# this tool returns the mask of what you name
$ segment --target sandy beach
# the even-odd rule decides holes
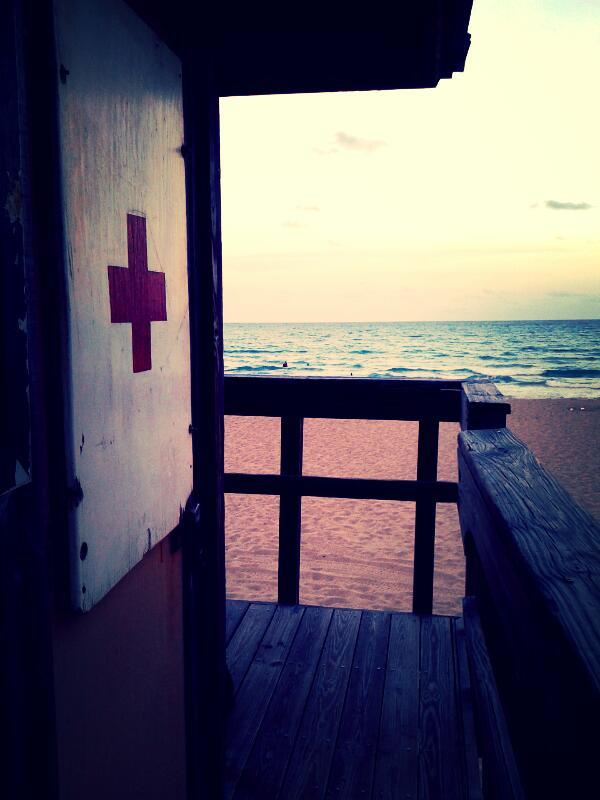
[[[301,603],[381,609],[411,610],[414,522],[414,503],[304,498],[302,509]],[[528,444],[542,464],[554,474],[577,501],[591,513],[600,518],[600,400],[509,399],[513,407],[508,426]],[[417,423],[343,420],[305,420],[304,474],[331,476],[413,479],[416,475]],[[270,600],[276,599],[278,520],[278,497],[228,495],[226,503],[227,591],[230,598]],[[226,417],[225,471],[271,473],[279,471],[279,419]],[[464,564],[456,507],[438,504],[437,515],[434,590],[434,612],[445,614],[459,613],[464,586]],[[457,480],[456,443],[458,424],[440,425],[439,479]]]

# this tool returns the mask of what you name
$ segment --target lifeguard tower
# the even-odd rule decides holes
[[[362,9],[313,5],[273,9],[228,2],[206,7],[183,0],[6,0],[0,32],[0,157],[2,450],[0,477],[1,595],[0,716],[5,742],[0,755],[2,797],[52,800],[250,798],[559,798],[592,796],[596,770],[600,646],[598,527],[504,426],[509,407],[493,386],[441,381],[241,378],[223,377],[218,97],[236,95],[434,87],[465,67],[471,0],[378,1]],[[301,497],[308,495],[416,502],[413,614],[300,606]],[[415,420],[420,424],[416,480],[375,481],[303,475],[302,424],[307,417]],[[227,602],[224,560],[224,492],[280,495],[278,603]],[[460,619],[431,615],[436,504],[458,502],[467,563],[465,613]],[[281,472],[277,475],[223,474],[223,414],[281,417]],[[438,425],[460,421],[458,484],[437,480]]]

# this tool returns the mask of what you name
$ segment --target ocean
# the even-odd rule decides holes
[[[600,397],[600,320],[563,320],[555,321],[307,323],[226,323],[224,327],[225,374],[319,376],[432,378],[490,380],[507,396],[537,398]]]

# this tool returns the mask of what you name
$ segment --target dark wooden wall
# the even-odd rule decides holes
[[[3,5],[0,32],[0,382],[0,632],[0,732],[4,734],[0,757],[0,796],[9,798],[56,797],[57,783],[50,621],[50,605],[47,531],[43,523],[43,471],[37,458],[40,428],[38,416],[40,385],[35,367],[39,350],[38,304],[32,284],[33,259],[31,249],[32,208],[30,179],[29,126],[24,100],[27,78],[23,63],[24,29],[21,3],[11,0]]]

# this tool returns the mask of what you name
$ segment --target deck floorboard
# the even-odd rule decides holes
[[[234,707],[230,717],[225,766],[226,778],[225,797],[237,800],[291,800],[295,798],[387,800],[394,798],[460,799],[473,797],[474,753],[472,731],[465,708],[464,678],[459,671],[455,638],[456,628],[453,618],[395,613],[253,603],[228,602],[228,660],[236,691]]]

